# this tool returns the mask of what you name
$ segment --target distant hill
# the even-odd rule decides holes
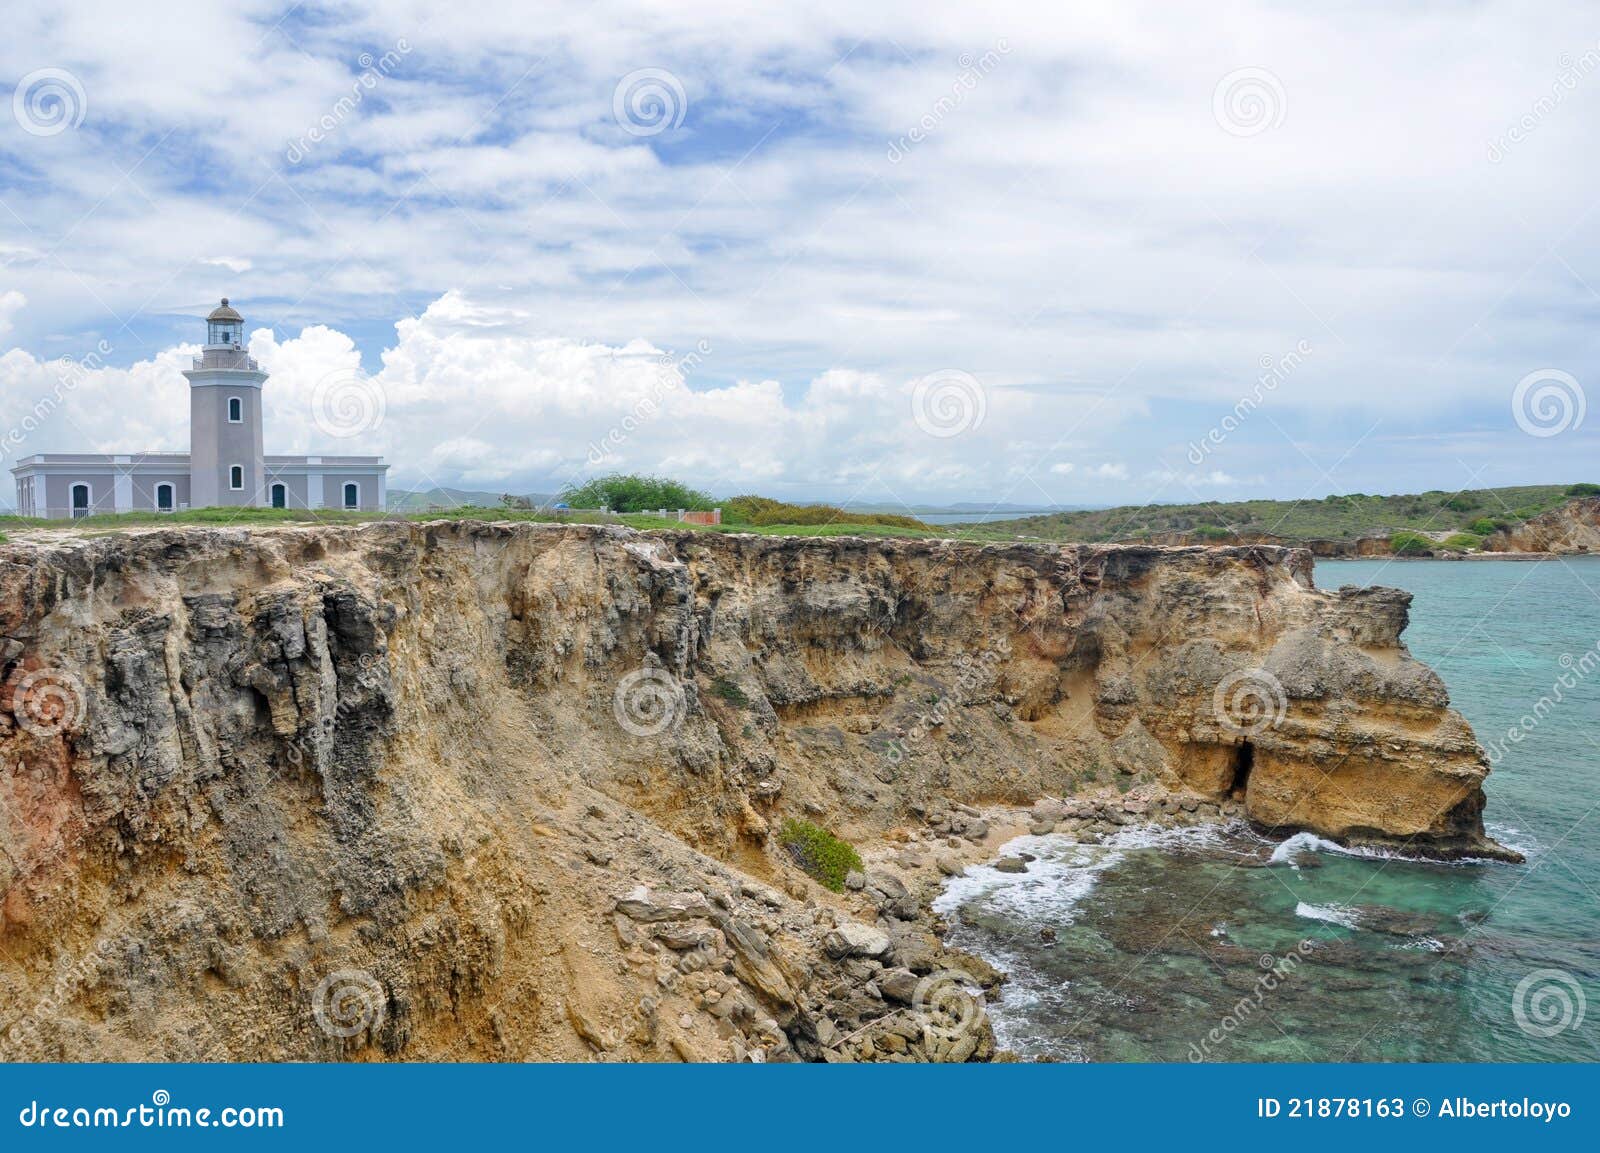
[[[959,501],[946,504],[914,503],[910,505],[852,501],[846,507],[851,510],[862,512],[902,513],[917,516],[928,514],[1005,514],[1024,513],[1049,514],[1082,510],[1097,506],[997,503],[981,501]]]
[[[499,507],[502,493],[477,490],[465,490],[438,487],[425,490],[389,490],[387,496],[390,511],[405,512],[425,511],[431,508],[450,509],[470,505],[485,507]],[[556,497],[550,494],[516,494],[523,496],[537,508],[555,501]]]
[[[1572,497],[1600,490],[1588,484],[1529,486],[1383,496],[1356,493],[1317,500],[1218,502],[1132,506],[1061,513],[1006,521],[1006,532],[1060,540],[1091,542],[1155,540],[1161,543],[1218,542],[1243,538],[1278,538],[1289,542],[1346,541],[1388,537],[1397,532],[1485,537],[1511,529],[1564,504]]]

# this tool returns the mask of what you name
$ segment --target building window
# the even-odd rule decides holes
[[[241,465],[234,465],[230,467],[230,489],[237,491],[244,489],[243,469]]]
[[[359,509],[359,486],[355,483],[346,483],[343,487],[343,504],[345,509]]]
[[[88,484],[79,483],[72,486],[71,491],[71,516],[76,518],[88,515],[91,507],[91,490]]]
[[[168,483],[161,483],[156,486],[156,511],[167,512],[173,511],[174,505],[174,490],[172,485]]]
[[[228,421],[231,423],[242,423],[242,399],[239,397],[230,397],[228,400]]]
[[[279,509],[286,508],[286,486],[281,483],[274,483],[271,487],[271,507]]]

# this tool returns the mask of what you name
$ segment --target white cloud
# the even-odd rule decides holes
[[[1128,470],[1126,465],[1120,462],[1106,462],[1091,467],[1085,470],[1084,475],[1098,479],[1109,480],[1125,480],[1128,475]]]
[[[26,297],[20,292],[13,290],[8,290],[0,294],[0,337],[4,337],[13,327],[13,316],[26,306],[27,302]]]
[[[1506,403],[1517,379],[1548,364],[1579,372],[1597,347],[1577,271],[1600,260],[1600,226],[1588,212],[1595,158],[1585,139],[1600,72],[1586,72],[1521,142],[1494,145],[1597,39],[1586,5],[1551,2],[1531,21],[1516,3],[1364,10],[1242,2],[1223,21],[1183,6],[886,3],[777,10],[639,2],[459,12],[383,0],[321,20],[252,0],[167,17],[151,0],[118,8],[22,0],[8,8],[0,76],[68,64],[88,94],[85,126],[47,139],[12,132],[0,190],[0,256],[6,288],[29,302],[0,314],[0,336],[36,362],[110,338],[126,380],[162,361],[155,348],[190,336],[171,318],[199,314],[224,291],[277,333],[257,354],[273,357],[283,439],[313,440],[299,407],[321,372],[372,357],[391,323],[402,322],[381,364],[392,412],[380,434],[418,463],[455,436],[463,396],[539,447],[531,457],[495,433],[496,468],[541,469],[539,451],[570,459],[640,399],[636,345],[716,349],[663,417],[616,449],[616,459],[850,494],[856,488],[1032,499],[1040,479],[1060,498],[1103,497],[1130,479],[1088,459],[1175,463],[1254,387],[1262,363],[1309,339],[1318,348],[1217,451],[1198,483],[1222,489],[1244,477],[1348,489],[1450,486],[1467,478],[1449,453],[1379,451],[1380,436],[1494,434],[1485,484],[1583,475],[1595,430],[1538,443],[1516,431]],[[949,369],[981,380],[988,409],[982,428],[937,446],[910,439],[898,412],[907,382]],[[630,137],[611,117],[616,80],[643,66],[669,68],[688,97],[682,128],[651,138]],[[1281,126],[1245,139],[1212,119],[1217,80],[1245,64],[1273,72],[1287,101]],[[381,53],[405,39],[408,52],[298,164],[285,151],[352,91],[363,53]],[[82,433],[153,436],[169,401],[109,388]],[[980,56],[1005,40],[1009,50],[947,111],[962,56]],[[937,109],[937,129],[891,164],[885,147]],[[439,426],[437,442],[401,444],[413,420]],[[249,68],[197,68],[230,44]]]

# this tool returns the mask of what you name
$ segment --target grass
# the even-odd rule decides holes
[[[794,504],[754,495],[732,497],[722,506],[724,522],[760,527],[775,526],[827,526],[839,523],[846,523],[913,530],[927,530],[929,526],[913,517],[896,514],[856,512],[825,504]]]
[[[148,526],[203,525],[219,527],[259,525],[331,523],[336,524],[394,521],[476,520],[567,524],[621,524],[641,531],[750,532],[764,535],[818,537],[856,536],[921,538],[940,535],[929,529],[921,530],[849,521],[820,524],[773,524],[757,526],[748,524],[695,525],[643,514],[610,515],[586,510],[555,511],[510,509],[502,507],[463,506],[442,510],[376,513],[338,510],[289,510],[262,508],[208,508],[165,513],[146,512],[102,513],[70,521],[0,514],[0,526],[14,529],[87,530],[109,531]]]
[[[1135,506],[1054,514],[1003,522],[1005,531],[1039,536],[1047,539],[1098,542],[1147,539],[1164,534],[1184,534],[1207,540],[1226,540],[1238,536],[1269,535],[1291,540],[1351,540],[1366,537],[1391,537],[1400,532],[1461,530],[1483,536],[1501,527],[1513,526],[1557,507],[1597,486],[1583,484],[1530,486],[1383,496],[1356,493],[1317,500],[1220,502]]]
[[[811,822],[792,818],[785,821],[779,833],[779,842],[807,874],[830,890],[836,892],[843,891],[848,872],[863,870],[863,863],[858,853],[851,845]]]
[[[1171,535],[1220,544],[1246,536],[1266,535],[1290,542],[1324,539],[1394,538],[1421,532],[1471,534],[1480,545],[1446,542],[1449,548],[1479,547],[1490,533],[1514,527],[1573,498],[1595,495],[1600,486],[1584,483],[1386,496],[1355,494],[1312,500],[1130,506],[957,526],[928,526],[911,517],[853,511],[824,505],[797,505],[756,497],[736,497],[726,502],[723,525],[684,524],[643,513],[616,515],[584,510],[532,510],[466,505],[445,510],[373,512],[244,508],[208,508],[161,514],[151,512],[103,513],[72,522],[0,516],[0,528],[71,528],[109,531],[134,526],[180,524],[237,525],[292,523],[359,523],[380,520],[422,521],[452,519],[549,523],[620,524],[642,531],[674,530],[809,537],[952,538],[989,542],[1029,539],[1081,542],[1139,541]]]

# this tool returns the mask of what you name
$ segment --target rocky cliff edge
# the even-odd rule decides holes
[[[992,834],[976,807],[1133,792],[1184,820],[1240,810],[1259,826],[1442,856],[1507,855],[1482,834],[1486,758],[1438,678],[1402,646],[1409,596],[1393,589],[1316,590],[1307,552],[1274,547],[980,546],[945,542],[635,533],[615,528],[446,522],[128,533],[0,545],[0,1054],[9,1059],[984,1059],[994,1051],[986,1023],[947,994],[951,962],[901,876],[876,868],[836,895],[810,879],[782,843],[784,822],[805,819],[864,846],[916,830],[982,847]]]

